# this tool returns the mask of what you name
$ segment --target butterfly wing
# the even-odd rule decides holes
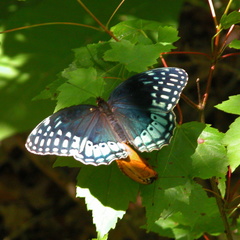
[[[158,150],[164,145],[169,143],[174,131],[175,125],[175,115],[171,110],[169,113],[155,112],[148,110],[118,108],[115,113],[118,119],[121,123],[125,131],[125,135],[126,135],[129,142],[137,149],[142,152],[146,151],[150,152],[154,150]]]
[[[124,158],[128,155],[124,145],[119,142],[120,140],[113,130],[106,117],[96,106],[86,105],[79,105],[63,109],[55,113],[44,120],[32,131],[27,140],[26,147],[29,151],[36,154],[45,155],[49,154],[61,156],[72,156],[76,159],[86,164],[98,165],[103,164],[109,164],[114,160]]]
[[[112,93],[108,101],[112,108],[112,110],[124,130],[128,140],[133,145],[140,151],[151,151],[160,149],[164,144],[168,144],[175,128],[175,116],[172,110],[178,102],[181,93],[187,82],[188,77],[186,72],[182,69],[176,68],[158,68],[138,74],[130,78],[118,86]]]

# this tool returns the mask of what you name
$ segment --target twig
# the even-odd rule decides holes
[[[233,240],[232,233],[231,235],[231,230],[229,224],[226,214],[224,206],[224,201],[219,197],[215,197],[219,211],[220,214],[224,225],[226,235],[228,240]],[[210,180],[213,191],[217,193],[218,195],[222,195],[221,194],[217,186],[216,179],[217,178],[211,178]]]
[[[107,29],[109,25],[109,24],[113,17],[122,5],[125,1],[126,0],[122,0],[112,14],[107,22],[106,27]]]
[[[97,23],[104,31],[112,37],[115,41],[119,41],[119,39],[115,37],[113,33],[107,29],[107,27],[100,21],[99,20],[86,6],[81,0],[77,0],[78,2],[83,8]]]
[[[31,28],[42,26],[51,25],[72,25],[84,27],[89,28],[91,28],[95,30],[100,31],[100,29],[96,27],[89,25],[77,23],[71,22],[50,22],[48,23],[43,23],[31,25],[22,27],[16,28],[11,29],[0,32],[0,34],[3,33],[7,33],[20,30]]]

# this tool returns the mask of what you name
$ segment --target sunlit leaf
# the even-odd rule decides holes
[[[89,189],[77,187],[77,197],[84,197],[87,205],[87,210],[92,210],[93,220],[94,224],[96,225],[96,229],[98,233],[99,238],[97,239],[106,239],[105,235],[109,232],[110,229],[114,228],[118,220],[122,218],[125,213],[125,211],[120,210],[116,210],[110,207],[106,206],[105,206],[96,198],[90,193]]]
[[[238,117],[230,126],[229,130],[226,133],[224,138],[223,139],[223,143],[226,144],[227,148],[227,156],[228,156],[231,169],[233,172],[240,164],[240,123],[240,117]]]
[[[224,111],[228,113],[236,114],[240,115],[240,110],[239,106],[240,100],[240,95],[236,95],[234,96],[230,96],[229,99],[215,106],[217,108],[220,110]]]

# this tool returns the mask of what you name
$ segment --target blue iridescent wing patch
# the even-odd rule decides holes
[[[127,156],[127,151],[118,136],[113,130],[106,117],[96,106],[86,105],[79,105],[63,109],[55,113],[44,120],[34,129],[27,139],[26,146],[29,151],[37,154],[44,155],[72,156],[77,160],[87,164],[97,165],[104,164],[109,164],[114,160],[128,157]]]
[[[101,98],[97,99],[98,106],[86,105],[79,105],[63,109],[55,113],[44,120],[32,131],[27,140],[26,147],[32,153],[43,155],[49,154],[63,156],[72,156],[77,160],[87,164],[97,165],[108,164],[117,159],[126,158],[128,154],[123,143],[130,143],[140,151],[151,151],[160,149],[163,145],[168,144],[175,128],[175,116],[172,110],[178,102],[181,93],[187,82],[187,74],[184,70],[177,68],[158,68],[135,75],[118,86],[112,93],[107,103]]]

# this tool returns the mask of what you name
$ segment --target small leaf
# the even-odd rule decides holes
[[[124,21],[119,23],[111,28],[111,30],[116,37],[120,40],[127,40],[134,44],[138,43],[147,44],[156,43],[157,41],[157,33],[158,29],[161,25],[161,23],[155,21],[151,21],[139,19],[135,19],[135,20]]]
[[[120,210],[116,210],[110,207],[106,206],[105,206],[96,198],[90,193],[89,189],[85,189],[83,188],[77,187],[77,197],[84,197],[87,205],[87,210],[92,210],[93,220],[94,224],[96,225],[96,229],[98,233],[98,239],[106,239],[105,235],[109,232],[110,229],[115,228],[116,222],[117,224],[118,219],[121,219],[125,213],[125,211]]]
[[[174,28],[169,26],[165,26],[163,27],[159,27],[158,32],[158,42],[163,44],[164,45],[169,45],[178,40],[179,39],[178,35],[178,31]]]
[[[141,44],[135,45],[130,42],[126,40],[122,40],[121,42],[117,42],[111,43],[111,45],[112,49],[105,52],[104,57],[105,60],[108,61],[118,62],[124,65],[127,70],[131,72],[139,72],[146,71],[148,67],[153,65],[157,63],[157,59],[159,58],[159,54],[169,48],[159,45],[145,45]]]
[[[234,39],[229,45],[230,48],[240,49],[240,40]]]
[[[238,117],[230,126],[229,130],[226,133],[224,138],[223,139],[223,143],[226,144],[227,148],[227,153],[232,171],[234,171],[240,164],[240,160],[239,162],[240,156],[240,150],[239,152],[240,146],[240,117]]]
[[[219,132],[217,129],[207,126],[201,134],[198,139],[198,146],[194,154],[191,156],[192,160],[192,171],[193,176],[198,177],[205,179],[210,178],[214,176],[224,178],[227,171],[227,167],[229,164],[226,154],[226,148],[222,145],[222,141],[224,134]]]
[[[236,114],[240,115],[240,109],[239,105],[240,101],[240,93],[239,95],[231,96],[228,98],[230,99],[223,102],[222,103],[215,106],[217,108],[220,110],[224,111],[228,113]]]
[[[220,22],[224,30],[225,29],[229,29],[227,28],[231,27],[231,25],[240,23],[240,12],[236,11],[234,11],[229,14],[228,15],[224,14],[223,15],[221,18]]]

